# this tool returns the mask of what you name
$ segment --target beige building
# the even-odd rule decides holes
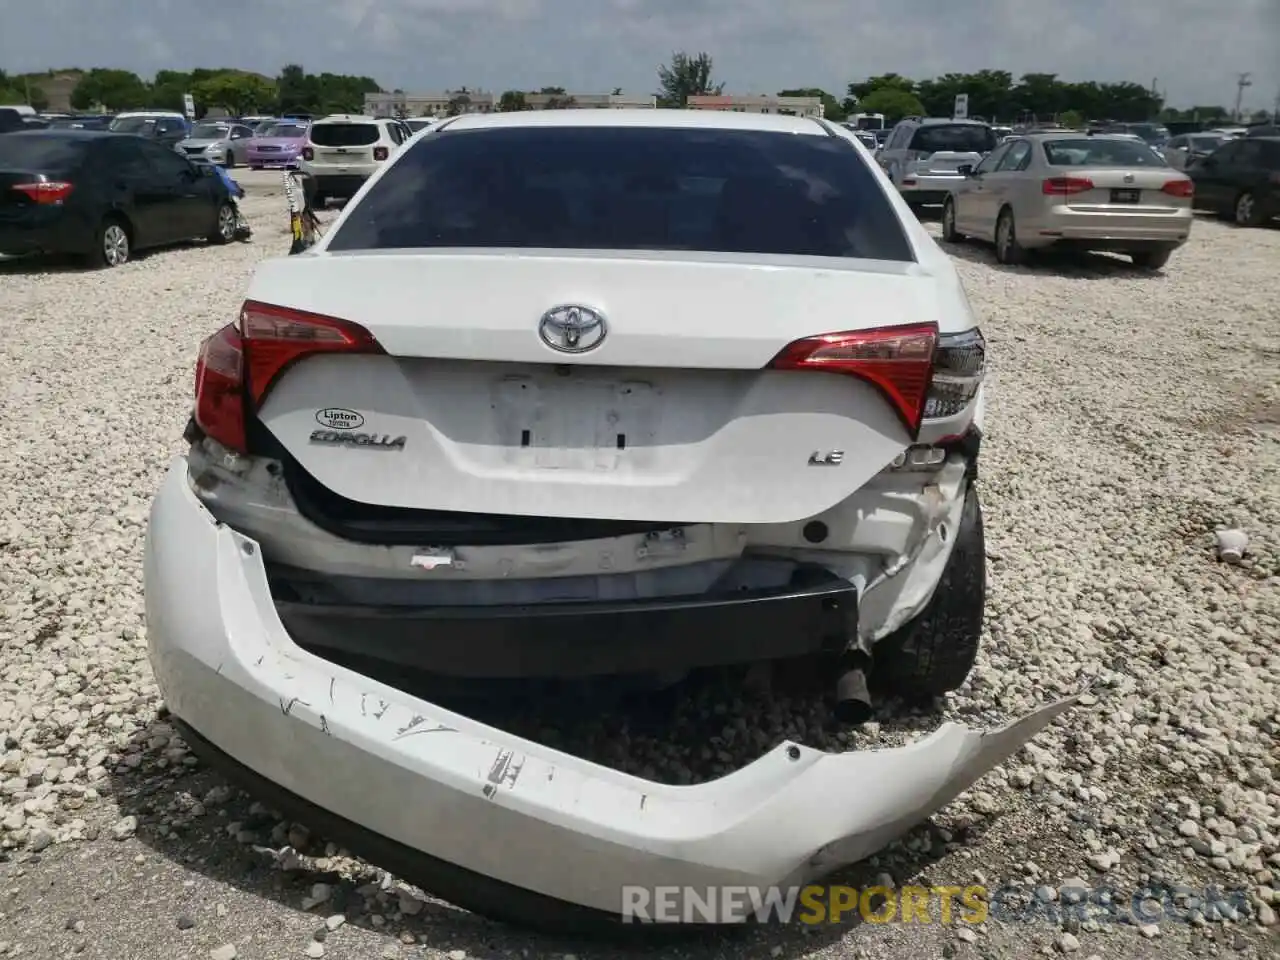
[[[820,118],[824,116],[824,108],[821,99],[817,97],[787,97],[756,95],[696,95],[688,97],[688,109],[778,114]]]
[[[491,92],[462,90],[433,93],[408,93],[400,91],[372,93],[364,95],[364,112],[368,115],[379,117],[389,117],[403,114],[410,117],[433,116],[443,116],[451,114],[488,113],[495,109],[497,99]]]
[[[431,116],[444,116],[454,113],[488,113],[497,110],[499,98],[490,92],[474,91],[446,91],[439,93],[409,93],[396,91],[366,94],[364,98],[364,112],[371,116],[388,117],[403,114],[410,117]],[[589,93],[524,93],[526,108],[534,110],[551,109],[600,109],[657,108],[656,96]]]
[[[656,108],[657,100],[656,96],[644,96],[620,94],[594,94],[572,93],[559,94],[525,93],[524,99],[528,109],[539,110],[552,107],[564,109],[568,108],[585,109],[626,109],[630,108],[651,109]]]

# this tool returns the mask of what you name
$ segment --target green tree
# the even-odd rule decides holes
[[[884,114],[887,123],[894,123],[906,116],[920,116],[925,114],[925,108],[917,96],[909,90],[898,87],[887,87],[873,91],[858,101],[859,112]]]
[[[162,70],[156,74],[151,85],[149,104],[155,108],[182,111],[184,107],[183,96],[188,93],[194,94],[191,73],[172,70]]]
[[[450,99],[447,109],[447,115],[451,117],[456,116],[466,111],[467,107],[471,105],[472,101],[471,97],[466,93],[460,92]]]
[[[847,115],[842,105],[834,96],[819,88],[797,88],[784,90],[778,93],[778,97],[817,97],[822,101],[824,118],[837,122],[844,120]]]
[[[1058,118],[1058,122],[1064,127],[1072,129],[1079,129],[1084,127],[1086,122],[1082,112],[1072,109],[1064,112]]]
[[[571,109],[576,108],[577,104],[576,98],[570,95],[566,96],[552,96],[546,104],[545,109],[550,110]]]
[[[134,107],[145,107],[149,92],[147,85],[135,74],[130,71],[105,68],[92,68],[83,75],[71,94],[71,105],[77,109],[84,110],[99,104],[111,111],[118,111]]]
[[[538,92],[543,95],[558,96],[562,96],[566,95],[566,90],[564,87],[556,86],[544,86]]]
[[[275,83],[255,74],[242,72],[226,72],[195,81],[193,93],[194,98],[204,107],[215,106],[221,107],[234,116],[238,116],[253,113],[275,104],[278,98],[278,92]]]
[[[513,90],[503,91],[500,97],[497,106],[497,110],[501,112],[515,112],[527,110],[528,108],[524,92]]]
[[[660,90],[657,95],[660,106],[686,108],[690,96],[722,93],[724,84],[712,82],[713,61],[709,53],[701,52],[692,56],[684,52],[675,52],[672,57],[669,65],[659,65],[658,72]]]

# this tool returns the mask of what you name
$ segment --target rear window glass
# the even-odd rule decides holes
[[[1047,141],[1043,146],[1047,162],[1053,166],[1139,166],[1162,167],[1167,165],[1164,159],[1143,142],[1124,139],[1105,139],[1096,137]]]
[[[314,144],[322,146],[363,146],[375,144],[379,138],[378,126],[372,123],[358,124],[328,123],[330,124],[316,124],[311,129],[311,139]]]
[[[669,250],[913,261],[909,239],[872,171],[849,142],[839,137],[753,131],[635,127],[532,127],[462,131],[444,130],[416,142],[388,169],[330,240],[328,250],[456,247]]]
[[[909,150],[933,153],[942,151],[972,153],[987,153],[996,146],[997,140],[994,133],[990,128],[974,124],[932,124],[919,127],[911,139]]]
[[[0,169],[18,170],[42,172],[65,171],[78,167],[88,146],[88,141],[75,137],[15,133],[0,137]]]

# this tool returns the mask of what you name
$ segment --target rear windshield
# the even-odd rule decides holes
[[[297,124],[273,124],[262,129],[258,136],[265,138],[301,138],[306,136],[308,130],[305,126]]]
[[[1160,167],[1167,166],[1164,159],[1143,142],[1124,139],[1107,139],[1095,137],[1046,141],[1043,148],[1048,163],[1053,166],[1139,166]]]
[[[851,143],[840,137],[754,131],[610,126],[501,128],[467,131],[444,130],[414,143],[390,166],[330,240],[328,250],[456,247],[621,250],[674,250],[912,261],[914,257],[904,230],[876,178]]]
[[[1190,137],[1190,145],[1194,150],[1208,152],[1215,150],[1225,142],[1228,138],[1217,136]]]
[[[379,136],[378,125],[371,123],[355,124],[335,123],[315,124],[311,129],[311,139],[314,144],[325,146],[366,146],[378,142]]]
[[[29,134],[16,133],[0,137],[0,170],[40,172],[48,173],[73,170],[80,165],[89,141],[72,136]]]
[[[911,139],[909,150],[933,153],[942,151],[972,153],[985,153],[994,149],[997,141],[994,133],[989,127],[973,124],[932,124],[919,127]]]

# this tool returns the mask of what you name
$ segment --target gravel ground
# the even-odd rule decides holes
[[[992,582],[985,652],[968,686],[932,715],[885,703],[867,729],[852,734],[833,728],[821,707],[779,694],[764,703],[710,686],[692,694],[656,727],[567,721],[558,741],[616,765],[671,780],[700,779],[755,756],[785,736],[838,750],[900,743],[948,718],[986,727],[1090,681],[1088,702],[903,843],[849,876],[856,883],[886,872],[898,883],[1021,885],[1050,904],[1072,880],[1133,892],[1168,883],[1191,922],[1154,925],[991,921],[971,931],[943,925],[863,925],[828,931],[772,930],[665,950],[689,957],[1011,957],[1038,953],[1130,958],[1274,955],[1280,897],[1280,513],[1280,329],[1266,288],[1280,262],[1280,230],[1237,230],[1205,219],[1163,275],[1141,274],[1115,258],[1091,257],[1032,268],[1000,268],[982,247],[952,247],[990,343],[992,392],[982,470]],[[167,726],[145,655],[140,551],[149,497],[181,440],[197,341],[233,317],[255,262],[289,246],[277,174],[243,174],[254,243],[157,251],[109,273],[0,263],[0,431],[10,446],[0,461],[0,709],[0,957],[200,958],[637,956],[636,952],[540,939],[491,925],[410,890],[241,796],[199,765]],[[1238,526],[1252,538],[1242,563],[1218,561],[1212,532]],[[1208,884],[1248,891],[1234,906],[1199,897]]]

